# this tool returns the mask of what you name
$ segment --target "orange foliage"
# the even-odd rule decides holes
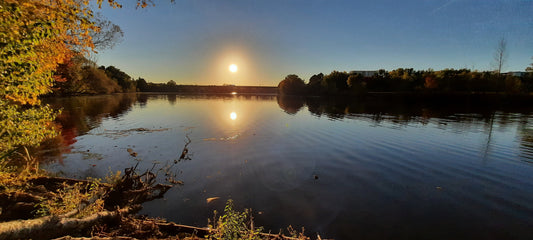
[[[430,89],[436,89],[438,87],[438,83],[436,78],[433,76],[426,76],[425,78],[425,82],[424,84],[425,88]]]
[[[52,73],[58,65],[69,59],[77,52],[82,54],[91,51],[94,47],[89,32],[98,30],[91,20],[93,14],[88,6],[89,0],[54,0],[50,1],[34,0],[3,0],[0,7],[0,37],[6,44],[0,52],[0,58],[1,62],[0,69],[9,74],[1,79],[1,84],[5,86],[0,92],[1,99],[7,99],[20,104],[38,104],[38,96],[49,92],[53,82]]]

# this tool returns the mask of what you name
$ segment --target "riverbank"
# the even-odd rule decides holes
[[[14,172],[9,173],[2,169],[2,187],[5,191],[0,194],[0,239],[162,239],[229,239],[259,239],[304,240],[309,238],[298,232],[288,228],[290,236],[286,236],[281,233],[277,234],[263,233],[261,228],[254,228],[253,218],[248,213],[248,209],[241,213],[233,209],[233,204],[231,200],[227,202],[223,217],[213,217],[213,222],[207,227],[198,227],[183,225],[161,219],[145,217],[137,214],[142,208],[142,203],[162,198],[169,189],[183,183],[177,180],[171,181],[172,185],[157,183],[157,175],[150,170],[138,175],[134,167],[125,170],[123,175],[118,174],[107,179],[106,183],[98,179],[83,180],[48,176],[48,174],[33,172],[27,168],[23,168],[19,175]],[[10,184],[5,180],[11,180]]]

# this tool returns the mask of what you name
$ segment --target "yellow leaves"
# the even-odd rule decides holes
[[[84,217],[99,212],[103,210],[104,202],[101,196],[105,190],[99,186],[99,181],[94,181],[87,186],[85,183],[76,183],[72,185],[63,184],[62,188],[55,193],[51,193],[52,197],[48,199],[45,199],[39,204],[41,208],[38,212],[42,215],[60,215],[68,213],[74,210],[79,210],[75,217]],[[87,203],[88,205],[84,207]],[[95,199],[93,203],[93,199]]]
[[[72,56],[74,51],[82,53],[86,53],[95,47],[89,34],[96,28],[91,20],[93,15],[88,6],[88,0],[81,1],[75,0],[54,0],[50,1],[32,0],[4,0],[0,5],[0,38],[5,44],[0,51],[0,71],[8,74],[0,79],[0,84],[6,86],[14,86],[14,88],[0,88],[0,98],[7,99],[22,104],[38,104],[37,96],[49,92],[53,82],[52,73],[58,66]]]
[[[45,139],[53,137],[57,135],[55,126],[52,122],[56,115],[53,110],[46,106],[40,107],[23,108],[17,105],[13,105],[1,99],[0,100],[0,132],[4,133],[0,135],[0,155],[1,155],[19,146],[35,146]],[[36,97],[29,101],[38,101]]]

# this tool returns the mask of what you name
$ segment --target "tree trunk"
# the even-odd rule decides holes
[[[81,219],[58,216],[50,216],[28,220],[22,220],[0,223],[0,239],[47,239],[67,235],[71,233],[78,232],[88,228],[100,222],[108,222],[119,218],[123,215],[135,212],[141,209],[141,205],[133,205],[135,206],[128,207],[114,211],[103,211]]]

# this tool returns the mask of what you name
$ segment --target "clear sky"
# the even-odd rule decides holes
[[[371,0],[365,1],[345,0],[176,0],[174,4],[167,0],[158,0],[155,7],[135,9],[133,0],[126,0],[122,9],[103,8],[102,14],[124,30],[124,39],[119,45],[98,55],[98,65],[114,65],[135,78],[142,77],[151,82],[165,82],[173,80],[180,84],[202,84],[275,85],[289,74],[297,74],[306,81],[314,74],[322,72],[360,70],[395,69],[401,67],[422,70],[426,69],[463,68],[476,69],[481,71],[493,69],[493,56],[499,41],[503,36],[507,43],[507,61],[502,71],[523,71],[533,60],[533,0]],[[236,64],[239,70],[232,74],[228,69],[229,64]]]

